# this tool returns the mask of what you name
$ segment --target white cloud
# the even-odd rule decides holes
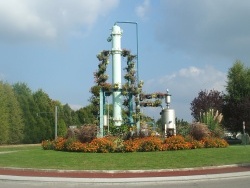
[[[180,70],[178,74],[182,77],[196,77],[204,73],[204,71],[195,67],[191,66],[193,67],[188,67],[190,68],[186,69],[185,68]]]
[[[176,112],[178,118],[182,118],[185,120],[191,121],[191,117],[190,104],[195,97],[197,97],[199,91],[204,90],[217,90],[221,92],[225,91],[226,79],[226,74],[217,70],[211,66],[206,66],[202,68],[191,66],[191,67],[180,69],[180,70],[169,75],[167,75],[144,82],[146,83],[144,88],[145,92],[158,92],[156,91],[165,92],[168,88],[172,96],[172,107],[175,108]],[[148,114],[152,114],[158,118],[159,109],[151,110],[144,110],[151,113]],[[155,115],[153,112],[151,111],[155,111]]]
[[[202,69],[200,68],[194,67],[190,67],[181,69],[176,73],[174,73],[176,76],[172,78],[174,79],[168,80],[169,89],[174,90],[178,91],[178,95],[187,96],[195,96],[199,90],[208,90],[213,89],[221,91],[223,91],[226,83],[226,74],[221,72],[217,70],[213,67],[211,66],[207,66]],[[161,79],[161,83],[163,82]]]
[[[65,34],[69,34],[76,33],[79,28],[84,31],[89,29],[97,20],[101,16],[105,16],[107,13],[118,5],[119,0],[96,0],[90,1],[84,0],[70,0],[72,1],[64,0],[35,0],[12,0],[4,1],[0,1],[0,39],[5,40],[10,40],[14,41],[21,40],[31,40],[44,39],[48,40],[55,39],[61,35]]]
[[[143,4],[142,4],[135,8],[137,9],[135,10],[138,17],[142,18],[146,18],[145,17],[150,8],[150,1],[148,0],[144,0]]]

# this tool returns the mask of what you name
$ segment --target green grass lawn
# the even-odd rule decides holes
[[[129,170],[164,169],[183,168],[207,166],[225,165],[232,164],[250,163],[250,146],[242,146],[231,146],[227,148],[198,149],[192,150],[171,151],[159,152],[147,152],[125,153],[85,153],[63,152],[48,150],[44,150],[39,146],[7,147],[0,147],[0,167],[36,168],[47,169],[88,170]],[[8,151],[13,151],[9,153]]]

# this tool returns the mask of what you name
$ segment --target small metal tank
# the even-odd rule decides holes
[[[165,108],[167,109],[163,109],[161,113],[161,118],[163,131],[165,134],[165,136],[171,136],[176,135],[176,128],[175,117],[175,113],[174,109],[173,109]]]

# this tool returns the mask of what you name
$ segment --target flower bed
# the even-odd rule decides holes
[[[67,139],[60,137],[55,140],[56,141],[51,141],[47,140],[42,142],[42,148],[45,150],[53,150],[75,152],[80,152],[99,153],[122,152],[148,152],[157,151],[178,150],[182,150],[202,148],[223,148],[228,146],[228,144],[225,140],[218,138],[213,138],[209,137],[200,141],[194,140],[185,141],[184,137],[178,135],[178,136],[169,137],[164,140],[162,138],[153,136],[141,138],[132,139],[124,141],[120,139],[115,137],[111,137],[97,138],[88,143],[83,143],[77,140],[71,139]]]

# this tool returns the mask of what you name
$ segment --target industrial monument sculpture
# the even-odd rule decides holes
[[[171,95],[168,92],[164,94],[163,93],[143,94],[142,91],[143,82],[138,80],[138,48],[137,51],[137,55],[133,55],[127,50],[121,48],[121,43],[122,29],[116,23],[136,23],[134,22],[116,22],[112,28],[111,35],[107,38],[108,42],[112,42],[112,46],[111,50],[105,50],[98,54],[97,57],[100,62],[98,66],[99,67],[98,71],[94,73],[95,79],[97,86],[91,87],[91,92],[96,96],[91,99],[94,104],[99,104],[99,112],[99,122],[100,130],[99,137],[104,137],[104,126],[108,124],[110,119],[106,112],[105,105],[106,107],[106,97],[112,95],[113,99],[113,115],[112,120],[114,125],[118,127],[124,124],[131,126],[136,125],[138,132],[140,129],[140,107],[161,107],[162,109],[161,113],[162,125],[162,133],[167,136],[176,134],[175,121],[175,110],[169,108]],[[107,83],[108,77],[106,73],[107,66],[109,62],[109,56],[112,55],[112,84]],[[122,57],[127,59],[127,67],[125,67],[126,73],[124,76],[126,83],[122,85],[122,78],[121,67]],[[122,106],[127,107],[127,119],[122,119]],[[162,107],[162,101],[164,98],[167,105],[166,109]],[[135,66],[134,59],[137,59],[137,66]]]

